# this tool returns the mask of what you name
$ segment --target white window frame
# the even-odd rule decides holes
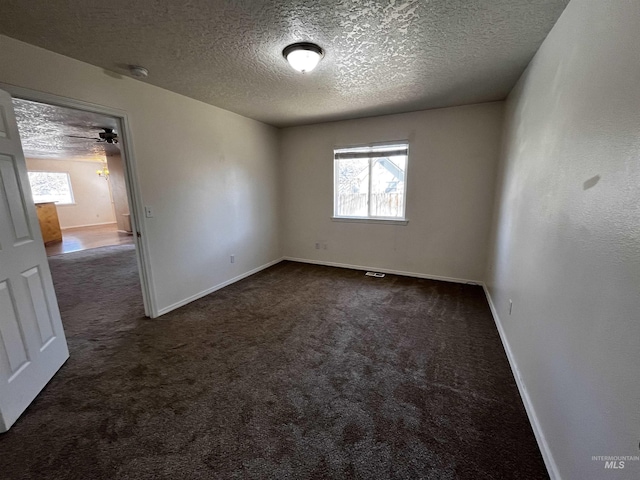
[[[408,140],[397,140],[388,142],[359,145],[339,146],[335,146],[333,150],[333,187],[334,191],[333,200],[333,214],[331,220],[339,222],[373,223],[382,224],[391,224],[404,225],[408,224],[407,211],[407,194],[409,157],[410,145]],[[407,149],[406,162],[404,172],[405,177],[404,186],[403,213],[402,217],[389,217],[373,216],[369,215],[360,217],[356,216],[341,216],[337,214],[338,200],[338,181],[339,179],[336,156],[336,151],[354,149],[352,150],[372,149],[390,146],[397,146]],[[367,204],[369,214],[371,206],[370,199],[372,178],[371,171],[372,166],[371,159],[375,157],[369,157],[369,187],[368,192],[369,198]]]
[[[55,202],[57,206],[62,206],[75,205],[75,199],[71,180],[71,176],[69,172],[63,171],[34,170],[31,170],[27,173],[35,173],[58,174],[62,174],[66,175],[67,183],[69,187],[70,197],[70,202]],[[34,197],[34,203],[46,203],[44,202],[38,202]]]

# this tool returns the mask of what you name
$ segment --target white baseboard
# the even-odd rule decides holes
[[[290,257],[284,256],[283,260],[327,266],[352,269],[356,270],[371,271],[404,276],[450,282],[468,284],[482,285],[481,281],[442,276],[413,272],[402,271],[375,267],[340,263]]]
[[[279,258],[275,260],[244,273],[221,283],[200,292],[185,299],[158,310],[158,316],[160,316],[187,304],[225,287],[236,282],[281,262],[284,258]]]
[[[65,230],[76,229],[80,228],[97,226],[110,225],[116,224],[116,222],[104,222],[100,223],[88,224],[65,227],[61,227],[61,230]]]
[[[514,357],[492,299],[486,284],[482,283],[485,294],[505,351],[513,374],[521,397],[544,461],[551,480],[561,480],[557,465],[553,457],[546,439],[525,385],[521,377],[519,368]]]

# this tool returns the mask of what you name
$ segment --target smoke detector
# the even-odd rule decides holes
[[[148,77],[148,69],[145,68],[141,66],[133,66],[133,65],[129,67],[129,71],[132,76],[138,78],[144,78]]]

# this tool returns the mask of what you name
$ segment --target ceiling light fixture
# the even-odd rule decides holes
[[[103,165],[102,169],[97,170],[96,172],[98,176],[106,179],[107,180],[108,180],[110,173],[107,166],[107,165],[106,161]]]
[[[307,42],[302,42],[288,45],[282,52],[284,57],[288,62],[292,68],[304,74],[313,70],[318,64],[324,55],[322,48],[315,44]]]

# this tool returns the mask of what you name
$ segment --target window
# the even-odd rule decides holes
[[[408,143],[398,143],[391,145],[384,145],[338,149],[334,150],[334,218],[343,218],[385,220],[405,220],[406,186],[406,177],[408,153]]]
[[[71,204],[74,202],[69,173],[63,172],[28,172],[28,175],[33,197],[34,203],[49,202],[56,202],[60,205],[67,204]]]

